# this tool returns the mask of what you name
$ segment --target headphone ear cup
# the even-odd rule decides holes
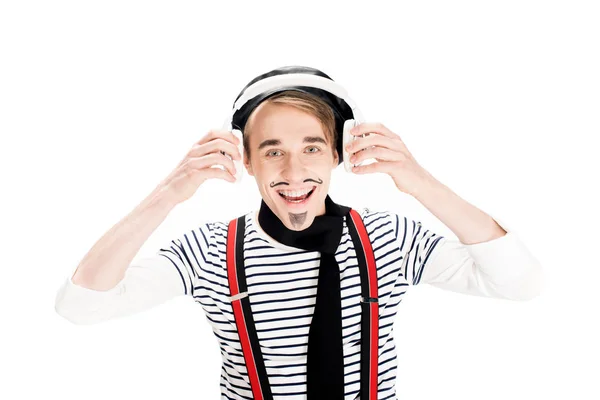
[[[346,171],[352,173],[352,169],[353,165],[349,160],[351,156],[346,150],[346,146],[351,142],[357,138],[356,136],[351,134],[350,130],[357,125],[356,121],[353,119],[349,119],[344,122],[343,131],[343,147],[342,151],[343,153],[343,157],[344,167]]]

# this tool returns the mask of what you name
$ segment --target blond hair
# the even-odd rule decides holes
[[[309,93],[302,92],[295,90],[288,90],[277,93],[260,104],[266,103],[286,105],[299,109],[313,116],[318,119],[325,134],[326,140],[329,140],[332,150],[332,154],[336,154],[337,134],[335,127],[335,117],[332,108],[324,101],[317,96]],[[243,141],[244,151],[248,159],[250,159],[249,146],[249,136],[248,123],[246,123],[244,130]],[[247,120],[248,122],[256,109],[250,115]]]

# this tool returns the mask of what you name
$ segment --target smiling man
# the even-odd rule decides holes
[[[522,301],[536,297],[541,290],[542,268],[512,230],[456,195],[418,164],[399,136],[380,123],[361,123],[349,133],[360,137],[347,146],[353,165],[371,157],[376,163],[352,167],[352,173],[387,173],[400,192],[416,198],[455,233],[458,239],[446,238],[424,228],[420,222],[394,212],[363,209],[357,212],[366,236],[356,235],[357,227],[351,218],[351,207],[336,204],[328,194],[332,172],[341,162],[343,120],[351,117],[352,108],[333,94],[293,86],[255,95],[233,114],[232,125],[243,133],[243,154],[236,154],[237,138],[229,131],[213,131],[189,152],[185,162],[131,213],[106,234],[83,259],[72,278],[67,279],[56,296],[56,312],[76,324],[96,323],[146,310],[179,295],[188,295],[201,305],[218,340],[222,354],[221,399],[395,399],[397,348],[394,342],[393,326],[398,306],[410,286],[424,283],[464,294]],[[170,241],[153,256],[131,261],[143,243],[175,206],[193,194],[198,186],[211,176],[233,181],[233,163],[218,151],[229,153],[255,179],[262,198],[259,208],[233,220],[207,222]],[[331,79],[321,71],[306,67],[281,67],[253,79],[239,96],[268,77],[296,73],[313,74]],[[364,274],[366,261],[375,266],[375,277]],[[365,331],[376,326],[374,342],[366,341]],[[376,296],[365,296],[364,286],[375,288]],[[376,310],[376,325],[370,324],[372,309]],[[240,289],[231,285],[240,277]],[[209,168],[220,163],[225,169]]]
[[[267,205],[288,228],[297,231],[303,230],[310,226],[316,216],[325,214],[325,199],[328,194],[332,170],[339,165],[339,157],[335,148],[334,116],[325,103],[317,102],[308,95],[300,93],[287,93],[283,92],[258,106],[249,119],[245,128],[245,140],[249,144],[244,149],[256,149],[245,153],[244,165],[249,174],[255,177],[262,198]]]

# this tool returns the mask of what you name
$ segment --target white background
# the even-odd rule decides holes
[[[599,217],[597,138],[600,132],[599,13],[594,1],[498,1],[310,2],[58,1],[4,1],[0,7],[1,260],[1,295],[2,319],[0,399],[218,399],[221,353],[200,305],[183,296],[130,317],[90,326],[75,326],[54,312],[55,293],[99,237],[133,209],[170,172],[195,142],[212,128],[220,128],[240,90],[255,76],[283,65],[306,65],[322,70],[347,89],[368,121],[381,122],[400,136],[422,166],[467,201],[507,222],[544,266],[547,280],[543,294],[530,302],[517,302],[464,295],[423,285],[412,289],[403,299],[394,327],[399,349],[397,399],[599,399],[598,296],[599,261],[596,257]],[[160,244],[205,221],[231,219],[259,207],[260,195],[253,179],[246,174],[240,187],[218,180],[206,181],[191,199],[177,206],[143,246],[137,256],[152,255]],[[334,171],[330,195],[338,203],[394,211],[418,220],[440,234],[452,236],[452,232],[420,203],[398,190],[387,175],[349,175],[340,167]]]

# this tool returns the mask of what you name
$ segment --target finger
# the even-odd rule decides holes
[[[219,138],[223,139],[235,145],[236,146],[240,144],[240,140],[230,131],[219,129],[211,129],[208,133],[197,142],[199,144],[203,144]]]
[[[392,138],[398,137],[398,135],[393,132],[386,127],[382,124],[378,122],[363,122],[350,130],[350,134],[355,135],[362,135],[368,133],[375,133]]]
[[[217,152],[225,153],[230,155],[236,160],[241,160],[241,154],[237,146],[226,140],[222,138],[216,138],[206,143],[199,145],[195,145],[190,152],[189,155],[198,157],[203,155],[212,153]]]
[[[387,173],[391,172],[394,165],[394,163],[390,161],[380,161],[369,164],[358,166],[352,166],[352,172],[359,174],[374,173],[380,172],[381,173]]]
[[[241,157],[240,150],[238,147],[239,140],[235,135],[231,134],[231,138],[232,136],[236,142],[235,144],[232,144],[228,141],[226,141],[222,144],[226,147],[224,150],[233,157],[237,160],[241,160]]]
[[[350,153],[355,153],[365,149],[373,146],[377,146],[390,149],[396,151],[403,151],[404,147],[403,143],[399,140],[392,139],[386,136],[378,135],[370,135],[366,137],[360,137],[356,139],[351,141],[346,147],[346,151]]]
[[[204,180],[208,178],[218,178],[233,182],[235,181],[235,177],[228,172],[228,171],[218,168],[206,168],[208,169],[203,170],[203,177],[202,179]]]
[[[350,163],[357,164],[364,160],[373,158],[374,159],[385,161],[400,161],[404,158],[402,153],[385,148],[381,147],[373,147],[375,148],[366,149],[355,154],[350,158]]]
[[[217,139],[214,141],[216,144],[216,148],[218,148],[223,154],[223,152],[231,156],[236,160],[241,161],[242,157],[239,148],[235,145],[234,145],[229,142],[222,139]]]
[[[232,161],[226,156],[220,153],[216,152],[203,155],[204,156],[190,158],[187,162],[190,168],[197,169],[203,169],[212,167],[214,165],[218,165],[222,166],[233,175],[235,175],[235,167]]]
[[[211,168],[211,170],[215,170],[216,172],[216,177],[223,179],[224,179],[231,182],[235,182],[235,178],[230,172],[217,168]]]
[[[223,166],[228,170],[231,175],[235,175],[236,173],[236,169],[234,164],[232,160],[226,155],[224,155],[220,153],[211,153],[211,156],[214,156],[217,163]]]

